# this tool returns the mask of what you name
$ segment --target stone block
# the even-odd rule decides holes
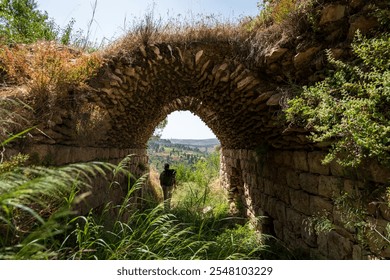
[[[284,230],[284,240],[288,248],[292,249],[293,250],[297,252],[295,253],[302,255],[303,252],[306,246],[307,246],[303,241],[300,235],[300,233],[289,231],[291,230],[285,229]]]
[[[320,49],[319,47],[312,47],[304,51],[300,52],[295,55],[293,59],[294,65],[296,69],[302,68],[304,65],[305,67],[309,66],[311,61],[313,57]]]
[[[83,160],[81,161],[85,162],[92,161],[97,159],[97,149],[95,148],[90,147],[86,147],[82,149],[82,156]]]
[[[264,179],[264,193],[271,196],[274,196],[273,182],[267,179]]]
[[[267,64],[270,64],[274,62],[283,56],[288,50],[287,48],[273,47],[265,56],[265,57]]]
[[[389,222],[385,220],[380,219],[368,218],[370,226],[372,229],[372,233],[368,238],[368,244],[371,252],[376,253],[374,254],[378,255],[386,249],[389,248],[389,243],[382,237],[387,235],[387,231],[386,227],[388,226]]]
[[[310,196],[310,209],[311,213],[315,215],[315,214],[319,213],[322,214],[326,214],[323,212],[333,213],[333,205],[331,201],[332,200],[327,199],[317,196]]]
[[[308,154],[308,160],[309,170],[311,173],[315,173],[325,175],[329,175],[330,171],[330,169],[329,165],[326,165],[322,164],[322,160],[323,160],[326,154],[322,152],[311,152],[309,153]]]
[[[246,160],[248,156],[248,150],[244,149],[241,149],[240,152],[240,158],[244,160]]]
[[[319,195],[323,196],[330,199],[338,196],[339,195],[343,185],[343,183],[342,179],[336,177],[330,176],[320,175],[319,182],[318,191]]]
[[[83,157],[83,149],[80,147],[71,147],[70,149],[69,158],[69,162],[73,163],[82,162],[84,158]]]
[[[387,204],[384,203],[379,206],[380,212],[383,218],[389,222],[390,222],[390,209],[387,205]]]
[[[355,260],[361,260],[363,259],[362,250],[360,246],[358,245],[353,245],[352,250],[352,259]]]
[[[110,148],[109,155],[110,158],[113,159],[119,159],[120,157],[120,153],[119,149],[115,148]]]
[[[335,207],[333,209],[332,216],[333,220],[333,224],[334,224],[341,227],[345,226],[346,221],[345,218],[345,214]],[[349,229],[352,230],[352,229],[353,228]]]
[[[264,192],[264,179],[260,177],[256,177],[256,184],[257,188],[259,191],[260,192]]]
[[[283,234],[284,227],[284,223],[282,223],[276,220],[274,220],[273,223],[275,234],[276,237],[280,239],[283,239],[284,233]]]
[[[273,189],[274,187],[275,196],[282,201],[287,204],[290,204],[289,188],[284,185],[274,184]]]
[[[294,168],[299,170],[308,172],[309,171],[307,159],[307,152],[303,151],[294,151],[293,154]]]
[[[286,176],[287,186],[288,186],[294,189],[300,189],[300,186],[299,173],[293,170],[289,169],[287,170],[286,171]]]
[[[326,256],[325,256],[319,252],[317,248],[312,248],[310,251],[310,260],[327,260]]]
[[[330,231],[328,235],[328,247],[329,253],[328,255],[330,259],[341,260],[347,259],[351,259],[352,257],[352,243],[346,238],[342,236],[334,231]]]
[[[332,22],[338,21],[338,20],[342,19],[345,15],[346,10],[346,6],[344,5],[334,4],[336,5],[329,5],[325,6],[323,10],[322,10],[320,22],[319,24],[322,25]]]
[[[28,147],[25,151],[26,154],[28,154],[34,159],[36,158],[37,162],[38,160],[37,164],[41,164],[41,162],[43,162],[45,158],[51,157],[52,158],[54,154],[54,150],[52,146],[48,145],[33,145],[30,147]],[[17,152],[17,153],[13,155],[16,155],[20,152]]]
[[[110,149],[108,148],[100,148],[102,149],[97,149],[97,158],[104,160],[109,159],[110,153]],[[131,154],[132,153],[128,153],[127,155]]]
[[[387,260],[389,260],[390,258],[390,245],[389,247],[384,249],[380,254],[381,257]]]
[[[268,200],[269,196],[267,195],[261,195],[259,199],[260,203],[259,207],[260,207],[264,210],[266,210],[267,204],[268,206]]]
[[[287,151],[283,151],[284,166],[291,168],[295,167],[294,166],[293,157],[293,152]]]
[[[378,183],[382,183],[384,184],[389,182],[390,178],[390,169],[388,168],[386,168],[380,165],[376,162],[372,162],[369,167],[370,175],[371,179],[375,182]]]
[[[309,194],[305,192],[300,190],[296,190],[290,189],[290,199],[292,208],[301,212],[305,214],[310,215],[310,201]]]
[[[263,166],[262,175],[265,178],[269,178],[267,179],[271,178],[274,173],[276,168],[272,168],[270,165],[266,164]]]
[[[288,169],[282,167],[277,169],[277,173],[275,178],[275,182],[282,185],[287,185],[286,174]]]
[[[286,204],[280,201],[278,201],[276,202],[275,217],[276,219],[284,223],[285,223],[286,219]]]
[[[328,246],[328,237],[329,233],[319,233],[317,239],[318,250],[320,254],[327,257],[329,255]]]
[[[301,188],[307,192],[313,194],[318,194],[319,176],[311,174],[312,173],[301,173],[299,176],[299,180]]]
[[[350,20],[350,27],[348,33],[348,39],[351,40],[353,39],[355,35],[357,30],[361,30],[360,31],[363,35],[370,31],[372,29],[378,26],[378,22],[375,18],[371,17],[359,16],[355,16],[357,17],[352,17]]]
[[[275,163],[279,166],[283,166],[284,164],[284,155],[283,151],[276,151],[271,155],[273,155],[273,159]]]
[[[274,197],[269,197],[267,201],[267,202],[266,206],[264,210],[268,213],[270,217],[275,218],[276,216],[276,207],[277,199],[273,198]]]
[[[276,93],[275,91],[269,91],[265,92],[260,92],[258,96],[253,102],[253,104],[257,105],[258,104],[262,103],[269,99],[272,95]]]
[[[345,181],[344,179],[343,190],[342,188],[343,192],[344,192],[350,195],[355,195],[356,193],[355,186],[355,182],[354,180],[346,179]]]
[[[54,149],[54,161],[56,165],[64,165],[70,163],[70,147],[64,146],[55,146]]]
[[[286,207],[286,221],[287,227],[290,231],[301,234],[301,231],[303,223],[303,216],[297,211],[291,208]]]
[[[266,105],[269,106],[279,106],[280,104],[280,100],[282,99],[283,95],[282,93],[278,93],[273,95],[267,100]]]

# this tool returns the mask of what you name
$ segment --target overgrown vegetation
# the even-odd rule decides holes
[[[84,81],[93,75],[101,62],[98,54],[83,54],[69,48],[65,48],[53,42],[41,42],[31,45],[20,45],[16,47],[2,47],[0,54],[0,66],[7,76],[7,80],[19,84],[25,84],[29,85],[34,93],[44,92],[57,93],[61,92]]]
[[[326,79],[310,87],[303,87],[296,97],[289,100],[286,112],[287,120],[293,125],[304,127],[311,133],[309,137],[313,142],[328,143],[330,148],[322,163],[328,164],[334,161],[345,167],[359,168],[372,161],[376,161],[385,166],[389,166],[390,128],[390,116],[388,112],[390,92],[390,37],[385,28],[385,32],[379,32],[373,37],[362,36],[358,31],[351,46],[354,57],[347,61],[343,61],[334,59],[332,52],[328,51],[329,70]],[[373,218],[373,213],[369,213],[369,208],[374,205],[379,209],[383,209],[389,206],[390,201],[388,195],[389,189],[387,185],[368,185],[365,190],[361,190],[364,196],[345,192],[335,197],[333,203],[338,215],[338,221],[328,213],[319,213],[306,220],[309,229],[314,230],[317,234],[330,232],[341,227],[355,234],[356,242],[364,248],[379,254],[390,245],[390,227],[388,222],[378,224]],[[382,24],[387,21],[382,18],[386,11],[376,10],[375,15]]]
[[[260,258],[265,246],[261,236],[247,224],[234,226],[237,222],[228,217],[227,202],[220,189],[202,191],[205,186],[194,183],[180,186],[181,194],[177,193],[176,205],[171,213],[166,213],[161,203],[154,207],[137,210],[132,202],[137,190],[144,185],[144,178],[139,179],[134,185],[128,185],[128,193],[121,205],[106,204],[102,211],[92,210],[86,215],[78,215],[72,210],[77,203],[82,202],[91,188],[93,180],[98,174],[106,178],[113,174],[113,184],[121,175],[132,176],[126,170],[128,158],[117,166],[104,163],[75,164],[59,168],[20,166],[24,161],[24,157],[11,163],[1,162],[0,167],[0,232],[0,259],[214,259],[237,259]],[[209,208],[205,205],[214,206]]]
[[[329,62],[335,67],[324,81],[318,83],[314,86],[304,87],[302,93],[295,98],[289,101],[289,107],[286,111],[288,120],[292,123],[303,126],[311,131],[310,139],[315,142],[324,142],[329,141],[333,144],[329,153],[324,160],[326,164],[336,159],[341,165],[357,167],[364,159],[372,159],[377,160],[385,164],[389,163],[390,116],[387,109],[390,104],[390,35],[386,33],[378,37],[369,39],[358,34],[352,46],[353,51],[358,58],[351,64],[336,60],[332,56],[331,52],[328,53]]]
[[[85,213],[76,212],[93,189],[96,178],[107,181],[107,189],[124,181],[130,182],[134,180],[123,180],[123,176],[132,177],[127,168],[130,157],[125,158],[119,165],[97,162],[82,164],[74,164],[58,168],[50,167],[32,166],[28,164],[28,156],[20,154],[8,159],[2,157],[0,163],[0,259],[182,259],[237,259],[260,258],[265,247],[263,238],[247,224],[234,226],[238,222],[229,217],[226,198],[219,186],[208,184],[217,178],[219,159],[217,153],[198,163],[192,182],[187,181],[186,185],[179,185],[174,209],[171,213],[164,212],[163,203],[151,202],[147,196],[140,209],[135,203],[139,188],[144,188],[146,178],[142,177],[133,184],[127,184],[127,194],[120,205],[109,203]],[[3,123],[14,122],[4,110],[0,118]],[[208,171],[207,182],[202,176]],[[9,139],[2,141],[4,148]]]

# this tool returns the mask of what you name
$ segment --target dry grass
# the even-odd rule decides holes
[[[92,54],[82,53],[73,49],[61,46],[53,42],[40,42],[30,45],[2,46],[0,53],[0,67],[5,74],[3,83],[14,85],[26,85],[30,88],[30,93],[35,96],[38,102],[49,102],[50,100],[59,98],[61,94],[65,94],[73,87],[79,85],[92,76],[101,65],[102,59],[98,53]]]
[[[21,99],[32,107],[33,116],[31,116],[31,123],[46,123],[50,126],[52,118],[61,115],[59,112],[66,111],[74,98],[72,95],[74,89],[83,85],[85,81],[95,74],[102,64],[102,59],[99,53],[90,54],[83,52],[51,42],[40,42],[29,45],[1,46],[0,53],[0,82],[4,83],[0,93],[3,97],[10,94],[17,98]]]
[[[26,104],[20,100],[14,97],[14,96],[19,94],[22,91],[18,90],[11,90],[9,89],[5,91],[0,91],[0,143],[6,140],[13,132],[20,131],[30,126],[30,120],[31,108]]]
[[[204,16],[196,21],[189,19],[171,19],[168,23],[164,24],[154,19],[152,14],[148,14],[145,19],[139,22],[122,38],[116,41],[103,51],[105,57],[109,58],[132,55],[140,46],[163,43],[186,48],[188,46],[196,44],[205,45],[214,45],[220,50],[226,50],[231,53],[233,58],[245,64],[250,68],[253,66],[259,66],[264,61],[264,57],[270,49],[282,45],[286,45],[290,41],[295,39],[297,35],[307,30],[309,25],[308,16],[317,3],[317,0],[277,0],[269,4],[261,11],[259,16],[253,19],[243,18],[240,23],[235,23],[217,20],[219,18],[212,16]]]
[[[8,81],[19,84],[29,84],[32,89],[37,90],[48,90],[53,91],[73,84],[77,84],[82,82],[92,75],[100,64],[101,60],[98,54],[86,54],[70,48],[59,45],[53,42],[40,42],[30,45],[17,45],[14,47],[2,46],[0,53],[0,62],[1,68],[5,71]]]
[[[294,41],[297,36],[305,33],[310,27],[310,25],[315,24],[314,11],[318,4],[319,4],[317,0],[277,0],[265,6],[257,18],[246,24],[247,28],[253,31],[247,47],[250,49],[249,59],[254,61],[256,65],[262,64],[264,61],[264,56],[272,49],[279,46],[287,46]]]
[[[148,180],[145,186],[144,187],[144,196],[146,199],[150,199],[150,201],[158,202],[162,202],[163,200],[163,195],[159,180],[159,174],[157,170],[151,167],[149,171],[149,175]]]
[[[232,45],[240,41],[244,40],[247,33],[243,26],[229,22],[222,22],[213,16],[204,17],[197,21],[188,21],[179,18],[175,19],[170,19],[167,23],[163,24],[157,20],[154,20],[152,15],[149,14],[140,22],[130,29],[126,35],[112,44],[103,51],[107,57],[114,56],[121,53],[126,54],[130,54],[140,46],[145,45],[165,43],[177,46],[187,46],[196,43],[227,43]]]

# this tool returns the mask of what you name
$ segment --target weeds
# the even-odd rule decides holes
[[[100,65],[100,59],[97,54],[91,55],[78,53],[78,52],[69,48],[63,47],[53,42],[40,42],[29,46],[21,45],[13,48],[9,47],[2,48],[0,55],[1,67],[7,74],[7,79],[19,84],[29,84],[33,92],[57,92],[69,88],[69,86],[81,83],[92,76]]]
[[[117,176],[131,176],[125,169],[130,158],[126,158],[123,162],[116,166],[102,163],[75,164],[59,168],[35,167],[20,167],[17,160],[0,174],[0,224],[1,238],[0,259],[178,259],[240,259],[257,258],[261,256],[260,252],[265,248],[259,234],[246,225],[234,227],[235,221],[228,217],[227,207],[219,207],[220,199],[212,198],[211,194],[218,192],[215,187],[211,187],[209,192],[193,190],[171,213],[164,212],[162,203],[154,207],[139,210],[135,205],[138,190],[144,186],[147,177],[141,177],[133,185],[128,177],[128,191],[121,204],[117,205],[108,202],[100,212],[93,208],[87,215],[76,216],[72,209],[77,201],[82,200],[96,176],[108,178],[111,173],[116,181]],[[207,211],[196,207],[211,204],[215,206]]]

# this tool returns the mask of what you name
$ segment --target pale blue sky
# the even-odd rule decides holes
[[[180,14],[183,19],[196,21],[199,14],[208,15],[215,15],[220,20],[234,21],[243,16],[254,16],[258,14],[257,2],[260,0],[98,0],[96,12],[93,24],[91,30],[90,40],[100,43],[103,39],[111,41],[123,35],[125,31],[135,20],[140,19],[149,11],[153,9],[155,17],[164,19],[171,18],[176,18]],[[56,23],[63,27],[67,25],[72,18],[76,21],[75,30],[81,29],[85,31],[92,16],[92,6],[96,0],[36,0],[38,5],[38,9],[47,11],[50,17],[54,19]],[[174,112],[168,116],[168,124],[162,134],[162,138],[201,139],[206,139],[215,137],[211,130],[196,116],[188,112]]]

